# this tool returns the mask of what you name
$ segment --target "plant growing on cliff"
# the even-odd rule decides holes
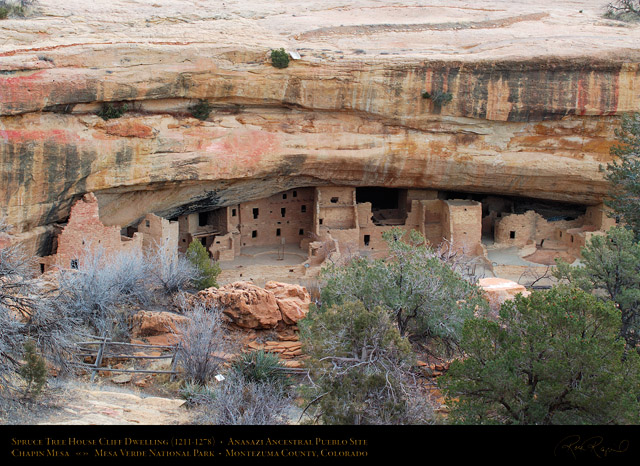
[[[453,96],[450,92],[436,91],[432,93],[425,91],[421,94],[424,99],[429,99],[433,102],[434,106],[439,107],[446,105],[452,101]]]
[[[419,424],[432,422],[433,413],[425,393],[421,392],[412,372],[415,357],[408,339],[402,337],[387,311],[379,307],[368,309],[360,302],[348,302],[321,309],[312,309],[305,319],[299,321],[304,352],[310,357],[306,362],[313,385],[302,391],[308,404],[305,412],[313,421],[325,424]]]
[[[582,250],[581,255],[581,266],[575,267],[559,260],[554,275],[558,279],[563,280],[587,292],[595,291],[596,295],[607,301],[612,301],[621,312],[621,319],[620,334],[626,341],[629,347],[637,347],[640,343],[640,244],[634,238],[633,232],[627,229],[619,227],[615,227],[610,229],[605,236],[601,235],[593,236]]]
[[[21,17],[24,17],[27,12],[27,8],[33,3],[31,0],[24,0],[14,1],[4,0],[0,0],[0,19],[6,19],[10,15]]]
[[[499,321],[472,319],[465,323],[461,345],[466,358],[453,362],[439,384],[448,400],[450,411],[449,419],[457,423],[489,424],[635,424],[640,420],[639,387],[640,357],[635,351],[626,353],[624,342],[619,337],[620,313],[612,303],[605,303],[590,294],[577,289],[558,287],[546,292],[535,291],[528,297],[516,296],[515,300],[505,302],[501,307]]]
[[[464,321],[488,307],[479,288],[465,279],[440,257],[438,253],[425,244],[425,238],[413,229],[409,234],[397,228],[382,234],[389,248],[389,256],[385,259],[354,258],[345,266],[330,265],[322,270],[321,277],[324,283],[321,293],[322,308],[360,300],[369,311],[378,307],[387,311],[396,324],[401,336],[407,336],[415,343],[440,345],[444,353],[451,353],[456,347]]]
[[[96,114],[104,120],[115,119],[119,118],[127,112],[129,108],[128,104],[124,103],[103,103],[100,109]]]
[[[619,143],[611,148],[611,153],[614,157],[614,161],[607,165],[606,177],[611,184],[611,189],[609,193],[610,199],[605,202],[626,226],[632,229],[635,233],[636,240],[640,241],[640,112],[635,114],[623,116],[620,129],[615,131]]]
[[[199,100],[198,103],[188,108],[192,116],[202,121],[206,120],[209,116],[212,110],[212,106],[205,100]]]
[[[640,21],[640,0],[616,0],[616,1],[609,3],[606,7],[605,17],[607,18],[625,21]]]
[[[195,240],[190,243],[186,255],[187,258],[199,272],[199,277],[194,281],[197,289],[202,290],[211,287],[217,287],[217,277],[221,271],[219,264],[216,262],[211,260],[207,251],[200,241]]]
[[[277,68],[287,68],[289,64],[290,59],[288,53],[282,48],[280,49],[272,50],[270,55],[271,59],[272,65]]]

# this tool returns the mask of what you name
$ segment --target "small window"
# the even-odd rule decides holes
[[[571,240],[572,244],[574,241],[574,237],[575,236],[571,235]]]
[[[70,265],[71,269],[78,269],[78,259],[73,259],[70,261]]]
[[[319,220],[319,224],[322,225],[323,224],[323,220],[321,217]]]
[[[561,230],[559,233],[559,237],[562,238],[563,234]]]
[[[295,197],[293,198],[297,197],[297,191],[294,190],[292,193],[292,197]]]
[[[304,235],[304,229],[299,229],[299,234],[300,236]]]
[[[257,208],[253,208],[253,218],[256,219],[258,218],[259,214],[259,209]]]
[[[233,209],[232,210],[231,216],[234,217],[236,216],[236,210],[235,208]]]
[[[332,203],[338,203],[339,199],[338,197],[332,197],[330,201]]]
[[[287,194],[286,193],[282,195],[282,199],[285,200],[287,199]]]
[[[206,237],[202,237],[200,240],[201,244],[206,247]]]
[[[284,218],[286,214],[286,208],[281,208],[281,216]]]
[[[304,213],[306,212],[306,205],[302,205],[301,208],[301,212]]]
[[[252,238],[257,238],[257,232],[258,231],[254,230],[252,232]]]
[[[147,220],[145,222],[147,228],[151,227],[150,226],[150,222],[151,221]]]
[[[206,212],[202,212],[200,213],[199,214],[199,226],[201,226],[202,227],[207,225],[208,217],[208,213]]]
[[[41,263],[40,265],[40,269],[41,273],[44,273],[45,271],[45,264]]]
[[[369,246],[370,240],[370,235],[364,235],[364,244],[365,246]]]
[[[277,229],[276,230],[276,236],[281,236],[281,229],[279,228]]]
[[[516,232],[514,231],[510,231],[510,237],[511,239],[515,239],[516,237]]]

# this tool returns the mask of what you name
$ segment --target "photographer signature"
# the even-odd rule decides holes
[[[605,439],[601,436],[593,436],[584,440],[578,435],[570,435],[561,440],[556,446],[554,450],[554,457],[561,453],[570,453],[575,460],[579,454],[587,453],[591,453],[597,458],[604,458],[611,454],[618,454],[625,453],[629,447],[629,440],[621,440],[618,445],[614,447],[603,445]]]

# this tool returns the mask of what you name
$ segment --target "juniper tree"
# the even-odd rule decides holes
[[[195,240],[190,243],[190,244],[187,250],[186,257],[198,271],[199,277],[194,281],[197,288],[201,290],[211,287],[217,287],[217,277],[221,271],[219,264],[216,262],[212,262],[206,249],[199,241]]]
[[[322,271],[321,279],[324,283],[321,290],[322,307],[360,300],[369,311],[379,307],[388,312],[395,323],[401,336],[406,336],[416,343],[441,343],[447,353],[455,349],[464,321],[488,307],[479,288],[465,279],[440,257],[438,253],[425,244],[424,236],[413,230],[407,234],[399,229],[393,229],[382,234],[389,247],[389,256],[384,259],[370,259],[366,257],[356,257],[343,266],[330,265]]]
[[[299,323],[304,352],[309,356],[306,362],[313,385],[303,392],[308,404],[306,412],[314,421],[326,424],[406,424],[429,423],[433,421],[433,411],[425,394],[421,392],[412,372],[415,356],[407,339],[402,337],[387,311],[379,307],[368,309],[360,302],[348,302],[320,310],[314,309]]]
[[[623,339],[619,339],[620,313],[611,302],[603,302],[591,294],[575,288],[559,287],[546,292],[536,291],[526,298],[520,295],[502,305],[499,320],[471,319],[465,323],[461,345],[466,358],[452,362],[448,372],[439,382],[450,407],[450,420],[459,423],[486,424],[634,424],[640,421],[639,355],[634,351],[626,353]]]
[[[604,300],[612,301],[621,311],[620,335],[625,339],[630,347],[636,347],[640,342],[640,244],[634,238],[633,232],[624,228],[614,227],[605,235],[593,236],[582,250],[580,266],[575,267],[559,260],[554,275],[558,279],[563,280],[587,292],[594,292]]]
[[[614,157],[614,161],[607,165],[606,177],[611,184],[611,188],[609,192],[610,199],[605,202],[613,211],[620,221],[625,224],[634,231],[636,240],[640,240],[640,112],[633,115],[624,115],[621,121],[621,127],[615,132],[619,143],[611,148],[611,153]]]

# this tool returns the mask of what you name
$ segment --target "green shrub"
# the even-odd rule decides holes
[[[449,419],[454,422],[472,424],[525,424],[529,425],[590,424],[637,424],[640,420],[639,357],[635,351],[626,352],[624,342],[618,335],[622,316],[612,303],[605,303],[589,293],[565,287],[556,287],[547,292],[533,291],[529,297],[519,296],[502,304],[499,321],[472,319],[465,323],[461,345],[466,358],[452,362],[447,374],[438,381],[451,409]]]
[[[451,101],[453,97],[451,93],[447,92],[437,91],[430,93],[425,91],[421,96],[425,99],[431,99],[435,106],[440,107],[446,105]]]
[[[633,22],[634,21],[640,21],[640,0],[616,0],[616,1],[609,3],[606,7],[605,17],[616,20]]]
[[[343,266],[330,265],[322,269],[320,279],[324,282],[321,290],[322,308],[351,301],[361,301],[369,311],[379,307],[385,310],[396,324],[401,336],[407,336],[412,342],[431,345],[440,344],[446,354],[454,351],[460,336],[464,321],[473,316],[474,312],[486,310],[488,305],[479,288],[466,280],[447,263],[442,260],[438,253],[425,244],[425,238],[415,230],[408,233],[396,228],[382,233],[389,249],[389,256],[385,259],[371,259],[359,256]]]
[[[408,340],[401,336],[387,312],[379,307],[368,309],[360,302],[350,302],[324,309],[312,309],[304,320],[299,321],[304,352],[309,356],[306,362],[313,385],[301,389],[308,404],[307,411],[314,421],[326,424],[415,424],[432,422],[433,412],[426,394],[421,391],[411,371],[415,358]]]
[[[197,289],[202,290],[211,287],[217,287],[217,277],[221,271],[219,264],[216,262],[212,262],[206,249],[199,240],[193,240],[188,247],[186,255],[187,259],[195,266],[198,271],[200,276],[193,281]]]
[[[198,103],[190,107],[189,109],[193,117],[194,117],[202,121],[206,120],[209,116],[212,110],[211,105],[205,100],[199,100]]]
[[[34,397],[40,394],[47,380],[47,371],[44,358],[37,352],[35,342],[29,338],[24,344],[24,356],[25,364],[20,368],[18,372],[25,381],[27,385],[25,389],[25,395],[29,395]]]
[[[260,350],[258,351],[253,351],[241,354],[238,359],[236,359],[232,365],[232,369],[242,375],[247,381],[251,382],[266,383],[284,387],[290,385],[290,378],[281,370],[284,366],[277,355]]]
[[[128,109],[128,104],[121,104],[103,103],[102,108],[95,114],[104,120],[115,119],[119,118],[125,114]]]
[[[290,59],[288,54],[282,47],[281,49],[273,50],[271,52],[271,57],[272,65],[277,68],[287,68],[289,64]]]
[[[9,8],[5,6],[0,6],[0,19],[6,19],[8,16],[9,12]]]

